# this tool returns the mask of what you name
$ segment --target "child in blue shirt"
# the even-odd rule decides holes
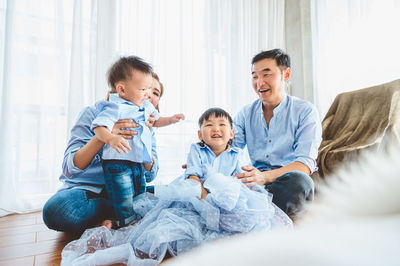
[[[199,120],[199,127],[198,136],[201,142],[192,145],[187,160],[187,168],[185,172],[185,177],[191,179],[204,183],[204,165],[208,165],[217,172],[227,176],[232,176],[244,172],[241,168],[245,163],[240,149],[231,146],[232,140],[234,136],[234,131],[232,128],[232,118],[227,112],[219,108],[210,108],[203,113]],[[201,199],[204,199],[208,193],[202,185],[202,190]]]
[[[145,191],[144,169],[150,170],[154,161],[151,155],[152,141],[151,130],[146,122],[150,116],[154,116],[155,121],[153,126],[159,127],[166,126],[184,119],[184,114],[179,114],[169,117],[160,117],[158,112],[149,101],[149,93],[152,83],[152,70],[151,66],[138,57],[134,56],[120,58],[110,69],[108,73],[108,82],[111,88],[107,101],[101,101],[95,104],[99,113],[92,123],[91,127],[98,138],[106,144],[102,154],[106,191],[113,204],[116,219],[115,224],[118,228],[139,219],[133,210],[133,198]],[[139,126],[137,135],[131,139],[126,139],[120,135],[111,134],[112,126],[120,119],[133,119]]]

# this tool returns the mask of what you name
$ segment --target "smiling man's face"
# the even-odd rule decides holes
[[[267,58],[261,60],[254,63],[252,73],[252,84],[253,88],[263,103],[264,104],[275,106],[279,104],[282,101],[284,93],[285,82],[289,80],[290,76],[290,68],[282,69],[278,66],[275,59]]]

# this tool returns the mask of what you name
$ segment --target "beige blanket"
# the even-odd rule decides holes
[[[338,163],[344,160],[347,161],[355,157],[364,149],[386,149],[392,142],[400,142],[400,80],[396,80],[389,83],[364,89],[339,94],[335,99],[324,119],[322,123],[323,135],[323,140],[319,148],[319,154],[317,159],[317,163],[319,168],[319,175],[323,177],[335,170]]]

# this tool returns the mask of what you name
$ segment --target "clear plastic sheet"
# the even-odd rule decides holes
[[[116,230],[100,227],[86,230],[80,239],[70,242],[62,252],[62,260],[61,265],[100,265],[116,263],[123,263],[129,265],[156,265],[160,263],[168,251],[173,257],[206,242],[238,233],[266,230],[273,228],[292,228],[292,223],[289,217],[272,203],[272,196],[262,188],[257,186],[249,189],[234,177],[224,176],[207,169],[205,185],[210,192],[205,201],[198,198],[201,192],[200,184],[180,177],[170,184],[155,188],[155,195],[147,193],[135,198],[134,209],[144,218],[136,224]]]

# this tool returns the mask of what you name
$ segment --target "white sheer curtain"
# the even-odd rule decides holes
[[[0,65],[1,87],[0,116],[1,120],[0,143],[0,216],[8,213],[29,211],[41,208],[46,199],[54,193],[59,186],[58,177],[60,173],[63,154],[68,136],[68,132],[82,106],[94,103],[96,88],[101,83],[105,89],[103,67],[105,59],[96,60],[97,53],[108,54],[96,43],[101,43],[104,33],[107,34],[107,28],[101,29],[103,34],[97,34],[97,16],[104,16],[104,12],[110,13],[106,1],[62,1],[42,0],[38,1],[20,0],[0,0]],[[99,71],[103,72],[101,82],[97,81]],[[115,53],[115,49],[110,51]]]
[[[34,209],[40,206],[40,199],[54,191],[55,185],[66,137],[66,96],[68,85],[68,63],[70,40],[68,36],[71,29],[71,24],[72,5],[64,5],[54,1],[1,1],[1,44],[0,59],[2,79],[1,95],[0,166],[0,214],[3,215],[9,212],[26,211]]]
[[[169,0],[137,1],[120,1],[119,12],[119,52],[123,54],[136,54],[151,62],[165,86],[165,93],[160,103],[161,115],[169,115],[183,111],[187,118],[184,122],[157,130],[158,151],[160,159],[160,172],[155,182],[168,182],[173,178],[182,173],[181,165],[185,163],[190,144],[197,141],[197,119],[209,107],[218,106],[235,115],[240,108],[254,100],[256,96],[251,87],[251,59],[258,51],[279,47],[284,48],[284,1],[279,1],[211,0],[200,1],[196,0]]]
[[[160,169],[159,182],[167,182],[181,172],[180,167],[185,161],[189,146],[197,137],[197,118],[207,107],[220,106],[234,115],[243,105],[251,102],[255,97],[250,85],[250,58],[259,51],[279,47],[284,49],[284,0],[233,1],[157,0],[118,1],[96,0],[89,1],[15,0],[0,0],[0,68],[1,86],[0,116],[1,120],[0,143],[0,216],[12,212],[23,212],[39,208],[57,190],[62,158],[69,131],[82,107],[92,104],[105,96],[107,89],[105,76],[107,68],[119,55],[135,54],[152,63],[165,86],[165,94],[161,101],[161,112],[163,116],[183,111],[187,117],[187,122],[157,130],[157,134]]]
[[[314,75],[317,101],[316,102],[322,116],[326,113],[336,95],[345,91],[355,90],[391,81],[400,78],[400,69],[398,65],[400,60],[400,36],[399,32],[400,22],[400,1],[396,0],[338,0],[334,1],[324,0],[311,0],[312,13],[312,27]]]

